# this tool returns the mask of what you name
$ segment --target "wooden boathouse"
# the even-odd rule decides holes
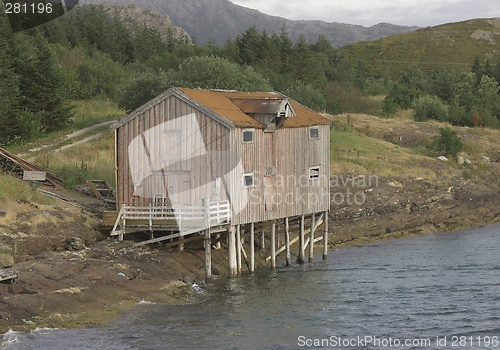
[[[227,238],[230,276],[241,272],[241,254],[247,255],[240,245],[242,232],[250,233],[250,270],[253,271],[253,258],[254,234],[257,228],[263,237],[266,227],[271,235],[271,266],[276,267],[276,223],[283,223],[288,263],[290,242],[289,228],[292,221],[297,225],[299,246],[299,261],[304,261],[304,248],[309,241],[311,260],[315,232],[320,222],[324,222],[324,257],[326,253],[328,230],[330,145],[330,120],[282,94],[275,92],[247,92],[177,88],[171,88],[126,116],[114,124],[116,140],[116,196],[118,215],[111,234],[123,239],[123,234],[134,229],[149,229],[151,238],[136,245],[175,239],[181,242],[189,236],[204,234],[205,242],[207,279],[211,276],[210,253],[211,245]],[[310,229],[304,229],[305,218],[310,216]],[[308,231],[310,237],[306,242],[304,235]],[[154,237],[156,232],[162,232],[162,236]]]

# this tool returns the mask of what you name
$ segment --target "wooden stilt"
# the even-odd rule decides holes
[[[302,215],[300,221],[299,241],[299,246],[298,263],[303,264],[305,261],[304,252],[305,248],[304,243],[305,239],[304,238],[304,222],[305,220],[304,215]]]
[[[178,251],[184,251],[184,243],[180,243],[178,246]],[[184,240],[184,236],[180,236],[178,239],[179,241],[183,241]]]
[[[276,234],[275,232],[276,228],[276,224],[273,222],[271,226],[271,267],[273,270],[276,269],[276,251],[275,253],[276,247]]]
[[[277,246],[279,247],[281,244],[280,234],[276,232],[276,238]],[[277,224],[276,227],[276,231],[279,231],[280,229],[279,224]]]
[[[325,211],[324,216],[324,224],[325,222],[323,241],[323,260],[325,260],[327,259],[328,249],[328,233],[329,235],[328,228],[328,211]]]
[[[229,271],[229,276],[232,277],[236,277],[237,275],[236,251],[236,247],[235,226],[231,224],[228,236],[228,249]]]
[[[309,246],[309,262],[311,262],[313,261],[314,249],[314,243],[315,225],[315,213],[311,214],[311,228]]]
[[[285,219],[284,237],[285,236],[286,256],[286,266],[290,266],[291,262],[290,242],[289,227],[289,220],[287,216]]]
[[[208,230],[205,230],[205,277],[207,281],[211,279],[212,275],[211,260],[211,246],[210,229],[206,229]]]
[[[217,243],[215,245],[215,249],[219,250],[221,249],[220,234],[218,234],[217,233],[216,238]]]
[[[250,228],[250,272],[253,273],[255,269],[255,254],[254,249],[255,251],[254,243],[255,245],[254,238],[254,224],[252,221]]]
[[[237,265],[237,271],[238,275],[241,275],[242,265],[241,246],[241,225],[237,225],[236,235],[236,239]]]
[[[261,233],[261,250],[265,250],[265,230],[262,230]]]

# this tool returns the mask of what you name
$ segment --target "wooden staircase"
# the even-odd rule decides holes
[[[114,202],[116,201],[115,191],[109,184],[106,180],[88,180],[87,185],[91,190],[96,197],[105,201]]]

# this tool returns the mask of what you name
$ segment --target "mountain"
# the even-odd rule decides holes
[[[331,42],[333,47],[339,47],[360,41],[371,41],[396,34],[414,31],[419,27],[402,26],[385,23],[378,24],[368,28],[363,26],[312,20],[291,20],[280,17],[268,15],[258,11],[234,4],[228,0],[87,0],[82,3],[92,3],[96,4],[106,2],[121,5],[133,4],[144,9],[150,9],[160,14],[167,14],[177,26],[182,27],[198,44],[203,45],[212,40],[221,46],[229,36],[235,37],[254,25],[259,31],[264,30],[279,33],[284,25],[289,36],[293,40],[297,40],[301,34],[309,41],[316,42],[319,35],[324,35],[327,40]]]
[[[125,6],[119,6],[106,3],[97,6],[104,8],[102,9],[113,17],[121,20],[128,26],[132,26],[136,24],[140,25],[144,24],[150,27],[156,28],[162,36],[165,41],[169,34],[169,30],[173,34],[174,38],[188,42],[193,42],[184,29],[174,25],[174,24],[168,15],[164,15],[156,13],[152,10],[141,8],[133,4]]]
[[[409,33],[399,34],[372,42],[359,42],[337,49],[337,56],[344,60],[349,60],[361,62],[364,68],[368,70],[369,75],[375,77],[396,77],[404,71],[408,66],[417,66],[424,72],[431,74],[439,66],[449,69],[454,69],[462,71],[469,71],[476,55],[482,63],[488,59],[493,67],[500,61],[500,18],[492,18],[490,19],[477,19],[425,28]]]

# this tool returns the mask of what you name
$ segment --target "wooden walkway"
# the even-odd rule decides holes
[[[136,244],[135,246],[158,242],[169,239],[181,237],[205,230],[212,227],[224,226],[231,222],[231,208],[228,200],[224,200],[213,202],[205,201],[206,204],[201,206],[181,205],[177,206],[165,205],[156,205],[152,204],[148,205],[123,204],[119,212],[110,235],[117,235],[119,240],[123,240],[123,236],[127,229],[148,229],[152,235],[154,230],[173,231],[177,232],[164,236],[150,239]]]

